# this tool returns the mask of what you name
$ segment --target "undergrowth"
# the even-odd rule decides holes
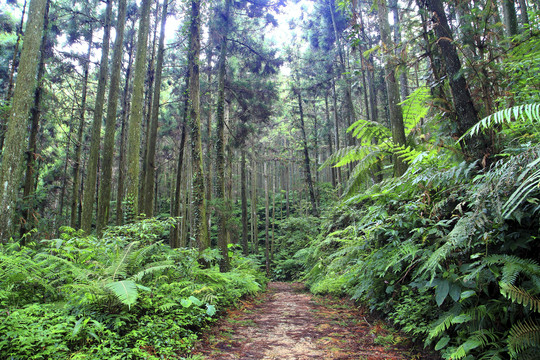
[[[199,333],[214,321],[221,310],[232,305],[241,297],[261,290],[267,282],[259,270],[260,264],[250,258],[234,254],[232,260],[232,271],[221,274],[217,266],[218,252],[210,250],[204,256],[212,265],[204,270],[198,263],[199,253],[194,249],[173,249],[157,240],[170,226],[171,220],[160,221],[150,218],[134,224],[112,228],[100,239],[64,227],[60,239],[46,240],[21,247],[17,244],[0,245],[0,359],[148,359],[179,358],[190,350]]]

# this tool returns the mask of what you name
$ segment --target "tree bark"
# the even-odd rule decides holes
[[[221,36],[218,80],[217,119],[217,125],[216,129],[217,133],[216,148],[216,197],[218,201],[217,222],[218,220],[218,246],[221,251],[222,258],[220,261],[220,270],[223,272],[228,271],[229,265],[227,242],[226,224],[227,220],[225,198],[225,135],[224,131],[225,125],[225,82],[226,70],[227,48],[228,44],[227,39],[229,28],[229,21],[231,0],[225,0],[223,16],[225,23],[223,27]]]
[[[101,162],[101,174],[98,205],[98,213],[96,225],[97,236],[101,237],[102,229],[109,223],[109,218],[111,193],[112,171],[114,155],[115,135],[119,90],[122,62],[124,33],[126,17],[127,0],[119,0],[118,18],[116,29],[116,38],[114,43],[112,69],[109,90],[105,132],[103,146],[103,152]]]
[[[27,121],[29,117],[36,86],[36,76],[43,30],[44,18],[47,0],[31,0],[29,6],[29,13],[17,79],[17,84],[15,88],[6,135],[0,172],[0,242],[7,242],[13,229],[13,220],[15,205],[23,170],[23,155],[26,142]]]
[[[312,215],[317,217],[318,213],[316,201],[314,188],[312,178],[310,167],[310,163],[307,138],[305,129],[304,116],[302,102],[302,98],[299,90],[295,90],[297,97],[299,106],[300,118],[300,125],[302,136],[303,146],[304,162],[304,166],[306,174],[306,183],[308,187],[311,204],[311,211]]]
[[[146,188],[144,191],[144,212],[149,217],[153,217],[154,200],[153,193],[151,190],[154,186],[155,169],[156,169],[155,159],[157,135],[160,101],[161,82],[164,58],[165,36],[165,31],[168,7],[169,0],[164,0],[162,11],[161,25],[155,73],[153,101],[151,118],[147,148],[145,183]]]
[[[393,55],[390,50],[393,46],[390,35],[390,29],[388,21],[388,10],[386,4],[386,0],[378,0],[379,23],[382,43],[385,54],[384,66],[385,72],[385,77],[388,99],[388,104],[393,142],[397,145],[405,145],[406,141],[404,129],[402,110],[400,104],[399,85],[395,76],[395,66],[392,59]],[[394,167],[394,176],[398,177],[404,174],[408,166],[399,156],[394,155],[393,159]]]
[[[241,149],[241,195],[241,201],[242,223],[242,246],[244,255],[246,256],[249,254],[248,241],[248,224],[247,205],[246,176],[246,161],[245,150]]]
[[[252,177],[251,186],[251,216],[252,238],[251,236],[252,244],[252,253],[257,253],[258,243],[258,225],[257,202],[257,166],[256,162],[252,156],[251,161],[251,173]]]
[[[269,277],[270,275],[270,250],[269,227],[269,199],[268,176],[267,163],[266,160],[263,164],[264,187],[265,195],[265,260],[266,276]]]
[[[31,219],[35,218],[32,194],[35,193],[34,189],[36,174],[35,168],[36,164],[37,148],[37,141],[39,130],[39,125],[41,118],[41,106],[43,91],[43,78],[45,71],[45,48],[47,40],[48,16],[49,12],[50,0],[47,0],[47,3],[44,16],[43,35],[40,47],[40,59],[38,67],[37,82],[37,87],[35,91],[34,102],[31,112],[31,126],[28,149],[26,153],[26,172],[23,193],[23,207],[20,232],[21,236],[25,235],[34,225]]]
[[[5,103],[8,104],[10,103],[13,95],[14,79],[14,75],[17,67],[20,43],[21,38],[23,34],[24,19],[27,6],[27,1],[25,0],[24,3],[20,22],[17,28],[16,33],[17,38],[13,52],[12,62],[10,70],[10,74],[7,87],[5,99]],[[3,114],[0,120],[0,152],[2,151],[4,143],[5,137],[6,126],[9,114],[7,114],[5,119]]]
[[[150,9],[152,0],[143,0],[141,6],[141,14],[137,38],[137,50],[135,62],[135,72],[132,101],[131,112],[129,120],[128,134],[126,187],[127,191],[126,196],[126,205],[130,220],[139,215],[139,206],[138,202],[139,198],[140,155],[141,139],[141,124],[143,116],[143,106],[144,84],[146,68],[147,41],[149,30]]]
[[[209,247],[209,242],[206,213],[206,198],[204,178],[202,146],[201,135],[200,102],[200,82],[199,78],[200,72],[199,66],[200,46],[200,8],[201,4],[200,0],[191,0],[191,10],[189,52],[190,58],[188,62],[189,72],[189,98],[188,121],[189,125],[192,155],[192,197],[192,219],[194,226],[191,235],[195,240],[200,252]]]
[[[478,116],[466,81],[461,70],[461,62],[458,56],[456,48],[453,42],[453,37],[447,19],[442,2],[439,0],[426,0],[426,6],[433,16],[432,20],[433,22],[438,45],[441,51],[442,56],[446,65],[446,71],[452,94],[457,117],[457,137],[461,137],[467,130],[476,124],[478,120]],[[482,137],[478,136],[467,140],[463,143],[466,152],[474,158],[481,158],[484,150],[485,144]]]
[[[113,0],[107,0],[106,16],[105,21],[105,25],[102,48],[98,85],[92,126],[91,137],[90,153],[87,166],[86,179],[83,195],[83,205],[81,219],[81,227],[88,235],[91,230],[92,222],[98,172],[98,166],[100,145],[101,127],[106,84],[108,71],[110,32],[112,11],[112,4]]]
[[[127,131],[129,116],[129,98],[130,94],[129,87],[132,72],[134,43],[133,34],[130,39],[130,44],[128,52],[128,63],[125,76],[125,80],[122,99],[122,119],[119,150],[118,169],[118,175],[116,201],[116,225],[122,225],[124,219],[123,204],[125,188],[126,164],[126,153]]]

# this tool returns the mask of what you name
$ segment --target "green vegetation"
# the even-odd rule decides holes
[[[47,240],[21,247],[17,244],[0,245],[0,325],[0,357],[6,359],[104,359],[158,359],[178,356],[189,351],[201,331],[211,324],[225,307],[232,306],[242,296],[255,293],[265,288],[266,280],[258,270],[257,262],[234,253],[231,272],[221,273],[217,267],[219,256],[217,251],[209,250],[202,255],[210,267],[203,270],[199,264],[197,251],[193,249],[172,249],[160,240],[167,237],[172,220],[161,221],[150,219],[130,225],[108,229],[100,240],[92,236],[82,236],[80,231],[65,227],[59,239]]]

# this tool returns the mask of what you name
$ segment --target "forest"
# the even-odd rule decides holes
[[[190,353],[203,334],[245,298],[264,292],[269,282],[303,282],[312,294],[345,298],[361,304],[420,347],[430,349],[443,359],[539,359],[540,343],[540,3],[528,0],[133,0],[0,0],[0,359],[203,359]]]

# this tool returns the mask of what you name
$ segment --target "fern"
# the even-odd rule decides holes
[[[109,290],[116,296],[121,303],[130,307],[136,302],[138,295],[137,286],[135,282],[130,280],[122,280],[124,281],[119,281],[108,283],[104,286]]]
[[[518,354],[524,350],[532,348],[536,348],[536,352],[540,346],[540,325],[534,321],[529,320],[514,324],[510,330],[508,338],[508,345],[511,357],[514,358],[518,358]]]
[[[528,165],[525,171],[519,176],[517,181],[522,183],[520,185],[508,199],[503,207],[503,217],[508,218],[525,199],[532,193],[539,188],[540,184],[540,169],[537,170],[529,174],[529,172],[540,164],[540,157]]]
[[[514,302],[519,304],[535,312],[540,312],[540,299],[532,295],[523,289],[507,283],[503,283],[501,286],[501,292],[505,297],[510,299]]]
[[[469,136],[473,136],[477,135],[482,131],[493,128],[494,126],[507,124],[514,120],[520,122],[527,122],[531,123],[540,122],[540,103],[536,103],[530,104],[516,106],[499,111],[484,118],[468,130],[465,133],[458,141],[458,142]]]

